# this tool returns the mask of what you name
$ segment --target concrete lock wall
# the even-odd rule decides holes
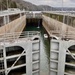
[[[63,36],[67,34],[70,34],[68,35],[66,36],[70,37],[69,35],[70,35],[73,37],[71,38],[75,37],[71,35],[73,35],[75,35],[74,32],[75,32],[75,28],[66,24],[63,23],[51,18],[44,15],[42,15],[43,22],[42,23],[45,28],[50,35],[50,30],[57,31],[59,32],[57,33],[62,33]]]
[[[72,51],[72,48],[74,49],[75,48],[75,42],[74,40],[67,41],[61,40],[55,40],[53,39],[49,42],[51,43],[50,46],[50,75],[75,75],[75,61],[73,61],[74,59],[74,57],[73,57],[75,53],[74,54],[75,51],[75,49],[73,53]],[[67,49],[71,47],[71,50]],[[71,46],[74,46],[74,48],[73,47]],[[67,62],[67,60],[68,60],[68,61]]]
[[[1,27],[0,28],[0,34],[9,33],[18,32],[22,32],[23,30],[26,25],[26,16],[25,15],[21,17],[5,25]]]

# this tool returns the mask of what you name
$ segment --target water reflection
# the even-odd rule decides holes
[[[50,48],[49,43],[50,45],[49,40],[50,39],[44,38],[44,34],[47,32],[43,29],[45,28],[41,28],[41,50],[40,54],[41,58],[40,57],[41,61],[40,60],[41,66],[40,64],[41,68],[41,75],[49,75],[49,61],[50,51],[49,48],[50,50],[49,46]]]

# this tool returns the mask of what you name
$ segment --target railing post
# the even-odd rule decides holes
[[[6,55],[6,49],[4,44],[3,54],[4,58],[4,65],[5,71],[5,75],[7,75],[7,66]]]

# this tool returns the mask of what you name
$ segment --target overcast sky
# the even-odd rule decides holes
[[[65,7],[75,7],[75,0],[63,0],[63,4],[62,5],[62,0],[26,0],[24,1],[28,1],[34,4],[39,5],[49,5],[55,7],[61,7],[63,5]]]

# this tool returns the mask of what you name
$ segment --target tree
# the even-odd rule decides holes
[[[0,10],[4,10],[8,8],[6,7],[11,8],[17,8],[17,6],[16,2],[12,1],[13,0],[0,0]],[[6,2],[8,1],[8,3]]]

